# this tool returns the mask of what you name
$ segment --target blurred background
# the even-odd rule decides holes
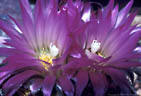
[[[19,20],[20,22],[21,20],[20,13],[20,9],[19,5],[18,0],[0,0],[0,18],[7,20],[8,20],[8,15],[10,15]],[[136,73],[134,74],[135,80],[135,82],[133,86],[135,89],[135,90],[139,96],[141,96],[141,68],[136,68],[132,70],[135,70]],[[138,14],[135,19],[133,23],[134,24],[140,24],[141,26],[141,0],[134,0],[134,4],[133,5],[132,10],[138,10]],[[110,0],[82,0],[85,2],[89,1],[90,2],[96,2],[98,3],[93,3],[96,5],[92,5],[94,10],[96,10],[101,7],[96,4],[99,3],[103,6],[103,7],[107,5],[109,1]],[[119,4],[120,8],[124,7],[130,0],[115,0],[115,4]],[[36,0],[29,0],[29,1],[31,5],[31,7],[35,7],[34,6],[36,2]],[[5,35],[1,30],[0,33],[0,39],[1,41],[1,36],[5,36]],[[0,57],[0,62],[5,58]],[[141,43],[138,44],[141,45]]]

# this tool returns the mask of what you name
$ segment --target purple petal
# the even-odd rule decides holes
[[[129,85],[129,84],[128,80],[129,81],[126,77],[126,74],[122,71],[117,69],[111,68],[105,68],[104,70],[106,74],[110,75],[110,76],[114,82],[114,83],[120,87],[121,87],[121,89],[127,87],[128,89]],[[123,89],[123,90],[124,90],[125,89]]]
[[[23,28],[21,30],[23,33],[25,37],[30,45],[31,46],[34,48],[36,48],[37,44],[36,46],[35,37],[33,22],[33,17],[30,15],[32,15],[32,11],[26,9],[30,9],[29,8],[28,0],[20,0],[20,4],[22,15],[22,17],[23,21],[22,19],[23,23],[22,21],[23,25],[21,28]]]
[[[73,96],[74,92],[74,89],[72,84],[70,80],[71,79],[66,78],[68,77],[63,76],[59,78],[59,84],[60,86],[63,90],[67,96]]]
[[[88,73],[90,74],[90,78],[94,89],[95,95],[96,96],[103,96],[104,94],[105,88],[107,87],[107,83],[106,78],[102,73],[98,72],[90,72],[92,73]]]
[[[14,56],[10,56],[6,58],[3,62],[3,64],[6,64],[6,66],[4,66],[0,67],[0,70],[3,71],[9,71],[7,70],[12,71],[26,67],[35,67],[36,65],[36,69],[37,67],[39,71],[40,70],[42,69],[42,65],[40,65],[39,61],[30,59],[25,59],[22,57],[15,56],[15,58],[12,57]],[[22,56],[24,56],[23,54]]]
[[[77,96],[81,96],[82,93],[88,82],[88,72],[84,71],[80,71],[76,76],[76,94]]]
[[[127,54],[128,54],[134,50],[136,46],[136,44],[138,41],[141,35],[140,31],[138,32],[137,32],[131,35],[129,39],[128,39],[124,45],[125,46],[123,46],[113,54],[113,58],[120,58]],[[129,44],[129,42],[130,42],[130,43]]]
[[[31,47],[27,44],[27,42],[25,42],[25,40],[22,39],[16,39],[16,40],[15,39],[9,40],[6,41],[6,43],[3,43],[8,46],[14,47],[15,49],[18,49],[16,50],[17,52],[16,53],[18,52],[23,52],[23,53],[25,52],[25,53],[29,53],[29,54],[35,54],[35,51],[31,49]],[[23,47],[23,46],[25,46]],[[22,43],[21,43],[22,42]],[[18,51],[17,50],[18,50]]]
[[[44,27],[45,21],[44,23],[45,18],[43,12],[43,7],[42,9],[43,5],[41,5],[42,3],[42,1],[45,3],[45,1],[44,0],[39,0],[36,2],[36,4],[34,14],[35,28],[36,33],[37,43],[39,47],[43,46],[43,41],[44,37],[43,39],[45,29],[44,31],[44,29],[45,25]],[[47,19],[47,16],[46,17]]]
[[[21,22],[17,22],[19,21],[11,16],[8,17],[16,24],[16,25],[19,29],[21,33],[23,32],[21,32],[22,28]]]
[[[84,57],[80,59],[72,59],[71,62],[70,62],[66,65],[63,67],[64,71],[69,74],[72,73],[70,74],[76,73],[74,72],[81,68],[87,67],[93,65],[93,62],[95,62],[85,57]],[[75,66],[75,67],[74,68],[74,66]]]
[[[16,31],[12,25],[13,24],[9,25],[11,24],[7,22],[0,19],[0,29],[4,31],[10,38],[16,38],[14,37],[18,38],[19,36],[18,32]]]
[[[109,12],[113,9],[114,4],[114,0],[109,0],[109,2],[107,6],[104,10],[104,13],[103,13],[105,17],[107,16]]]
[[[124,60],[126,61],[117,62],[119,61],[115,62],[112,62],[111,66],[113,66],[117,68],[122,68],[126,69],[134,67],[138,67],[141,66],[141,62],[140,62],[135,61],[137,62],[133,61],[128,60],[130,61]],[[109,65],[111,64],[109,63],[108,63]]]
[[[92,61],[100,62],[104,60],[104,58],[100,56],[99,56],[96,54],[90,53],[92,52],[87,51],[86,54],[88,57],[88,58],[94,60]]]
[[[127,41],[130,38],[130,35],[129,35],[131,31],[135,28],[135,26],[132,27],[128,27],[129,28],[124,31],[121,34],[119,34],[119,36],[116,39],[113,39],[113,41],[111,42],[111,44],[108,46],[108,48],[106,49],[109,55],[112,55],[115,54],[121,48],[121,44],[123,44],[123,45],[128,42]],[[121,31],[122,31],[122,30]],[[108,50],[107,49],[108,49]]]
[[[0,48],[0,56],[9,56],[13,54],[14,50],[15,49],[9,48]]]
[[[114,26],[116,22],[118,16],[118,12],[119,6],[117,4],[114,9],[112,11],[112,20],[111,18],[112,22],[112,26]]]
[[[82,20],[85,22],[89,22],[90,21],[91,13],[91,8],[89,4],[87,4],[86,6],[85,4],[85,8],[82,16]]]
[[[5,80],[10,76],[10,71],[6,71],[4,72],[0,72],[0,83],[1,85],[4,81]]]
[[[19,0],[21,7],[24,7],[26,12],[30,15],[31,18],[32,16],[32,9],[31,8],[28,0]]]
[[[121,10],[118,15],[117,22],[115,26],[116,27],[118,27],[121,23],[122,25],[122,22],[126,19],[126,15],[127,16],[129,11],[133,4],[133,0],[131,0],[126,6],[126,7]]]
[[[19,87],[20,88],[25,81],[31,77],[31,76],[36,75],[39,73],[34,71],[28,70],[30,71],[26,71],[16,75],[12,77],[4,84],[2,88],[3,88],[6,93],[10,95],[7,96],[12,96],[16,91],[16,89],[17,91]]]
[[[56,79],[54,76],[48,75],[47,75],[44,81],[43,86],[43,92],[45,96],[51,96],[52,90],[54,86]]]

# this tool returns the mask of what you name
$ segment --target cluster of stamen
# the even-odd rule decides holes
[[[41,64],[43,65],[46,70],[49,70],[47,69],[51,66],[53,66],[53,59],[55,59],[59,53],[59,49],[54,45],[51,43],[48,49],[43,48],[40,52],[39,57],[40,61],[41,59]]]
[[[99,51],[101,46],[101,43],[96,40],[93,40],[90,47],[90,52],[91,52],[98,55],[99,56],[100,56],[104,58],[106,57]]]
[[[91,45],[91,51],[92,53],[96,53],[100,48],[101,43],[96,40],[93,40],[92,44]]]

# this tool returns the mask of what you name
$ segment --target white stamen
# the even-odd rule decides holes
[[[51,43],[50,46],[50,54],[52,57],[56,57],[59,53],[59,49],[54,45]]]
[[[91,45],[91,51],[92,53],[96,53],[100,48],[101,43],[96,40],[93,40],[92,44]]]

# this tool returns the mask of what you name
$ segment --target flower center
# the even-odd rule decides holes
[[[93,40],[93,41],[90,47],[90,51],[95,54],[97,54],[97,55],[102,57],[105,58],[104,54],[103,54],[99,51],[101,46],[101,43],[96,40]]]
[[[96,40],[93,40],[92,44],[91,45],[91,51],[92,53],[96,53],[100,48],[101,43]]]
[[[48,50],[44,48],[41,50],[39,57],[40,60],[42,60],[41,63],[44,67],[47,71],[50,66],[53,66],[53,59],[55,59],[59,53],[59,49],[54,45],[51,43],[49,49]],[[47,62],[47,63],[46,64],[46,62]]]

